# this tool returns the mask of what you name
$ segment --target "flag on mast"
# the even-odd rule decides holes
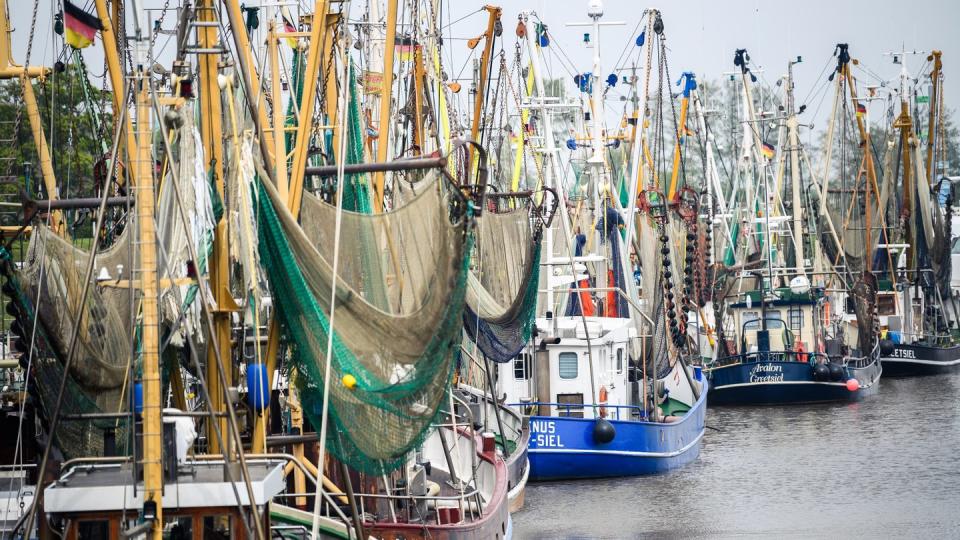
[[[859,117],[863,117],[866,113],[866,108],[865,104],[857,102],[856,107],[856,116]]]
[[[775,147],[771,144],[766,142],[762,142],[761,152],[764,157],[768,159],[772,159],[775,154]]]
[[[284,25],[284,33],[293,33],[297,32],[297,28],[289,17],[288,13],[284,12],[282,16],[283,21]],[[298,44],[298,40],[293,37],[289,37],[285,40],[291,48],[296,49]]]
[[[101,22],[98,17],[84,11],[72,3],[68,0],[64,0],[63,5],[63,11],[65,27],[65,39],[68,44],[75,49],[81,49],[90,46],[94,41],[96,32],[103,29]]]

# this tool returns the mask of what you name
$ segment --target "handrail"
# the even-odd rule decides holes
[[[710,363],[708,367],[722,367],[739,364],[747,362],[760,361],[786,362],[809,363],[821,357],[825,358],[829,360],[834,357],[821,352],[813,351],[777,350],[779,351],[755,351],[722,357]],[[809,359],[805,362],[798,359],[799,355],[806,355]]]
[[[874,354],[855,357],[839,355],[830,355],[825,353],[813,351],[808,352],[789,350],[781,350],[779,351],[755,351],[719,358],[711,363],[703,366],[707,369],[726,367],[751,362],[777,362],[809,364],[815,363],[817,359],[839,362],[846,366],[862,367],[868,365],[874,361]],[[808,360],[803,362],[797,358],[802,355],[807,356]]]
[[[575,292],[615,292],[621,296],[634,307],[637,313],[651,325],[654,325],[654,321],[642,311],[638,303],[629,297],[623,289],[616,287],[577,287]],[[538,292],[543,293],[551,292],[551,289],[539,289]],[[651,337],[651,335],[643,335],[637,337]]]
[[[562,408],[569,414],[572,408],[578,410],[586,408],[596,409],[600,408],[616,410],[617,414],[615,419],[619,421],[620,417],[619,411],[622,409],[635,410],[640,412],[641,418],[647,418],[647,415],[641,406],[633,405],[624,405],[602,404],[598,403],[594,404],[586,404],[564,403],[548,402],[532,401],[530,402],[508,403],[507,406],[511,407],[522,408],[534,406],[548,406]]]

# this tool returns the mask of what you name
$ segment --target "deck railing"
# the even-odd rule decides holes
[[[521,402],[507,404],[507,406],[519,408],[523,414],[530,416],[526,411],[542,406],[556,407],[564,412],[566,417],[575,417],[570,412],[582,413],[586,408],[593,408],[597,417],[596,410],[602,408],[608,411],[613,411],[614,414],[607,413],[609,417],[614,420],[621,420],[620,413],[621,410],[627,410],[631,412],[626,417],[632,420],[635,411],[641,420],[646,420],[648,415],[641,406],[631,405],[591,404],[560,403],[550,402]]]

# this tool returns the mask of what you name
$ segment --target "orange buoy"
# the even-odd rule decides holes
[[[600,404],[599,410],[599,414],[601,418],[606,418],[607,414],[606,406],[608,399],[608,391],[605,386],[601,386],[599,390],[599,398],[598,400]]]
[[[806,363],[808,362],[808,355],[803,342],[798,340],[796,343],[795,348],[796,357],[799,362]]]

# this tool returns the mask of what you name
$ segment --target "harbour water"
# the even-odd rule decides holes
[[[782,538],[960,538],[960,374],[932,377],[882,380],[879,393],[859,403],[745,408],[714,408],[708,411],[706,439],[699,459],[690,466],[663,476],[533,484],[527,488],[525,509],[514,515],[516,538]]]

